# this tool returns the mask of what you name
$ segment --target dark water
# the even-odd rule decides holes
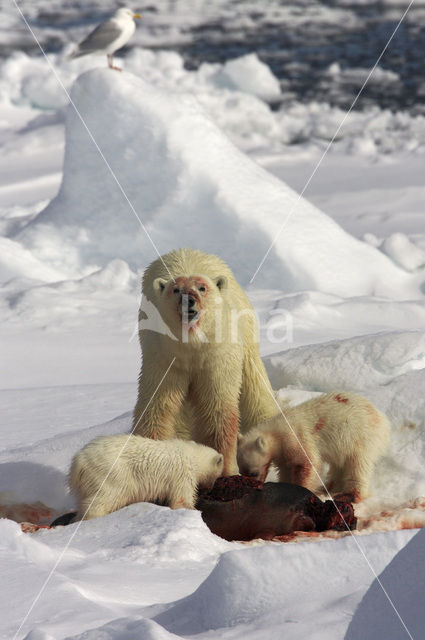
[[[352,28],[339,24],[318,25],[313,22],[289,29],[281,25],[262,23],[261,29],[232,37],[231,33],[225,32],[220,24],[209,25],[198,29],[191,44],[180,49],[189,68],[197,67],[203,61],[217,62],[236,57],[248,52],[257,52],[260,58],[270,66],[274,73],[281,81],[285,93],[303,102],[322,101],[348,108],[360,89],[367,74],[342,74],[336,77],[326,71],[336,61],[343,71],[359,68],[370,70],[378,59],[395,29],[403,12],[399,12],[397,19],[381,16],[379,6],[371,8],[357,8],[353,11],[360,19],[360,24]],[[357,104],[357,109],[374,104],[395,110],[406,109],[414,112],[425,113],[425,18],[421,23],[403,21],[380,61],[380,68],[398,74],[398,79],[379,80],[370,79]]]
[[[188,41],[183,45],[163,36],[157,48],[169,48],[181,53],[188,69],[196,68],[203,62],[220,62],[255,51],[281,81],[285,101],[295,99],[303,102],[318,101],[346,107],[351,105],[367,74],[355,73],[356,67],[367,71],[374,65],[388,41],[407,5],[390,9],[373,0],[366,6],[350,6],[352,20],[338,17],[342,4],[336,0],[299,0],[275,2],[268,0],[231,0],[225,5],[217,5],[211,0],[211,10],[207,15],[200,14],[194,24],[189,18],[187,28],[180,18],[178,24]],[[355,108],[377,105],[394,110],[406,109],[414,113],[425,113],[425,10],[413,6],[408,17],[401,25],[380,62],[380,68],[397,74],[398,78],[370,79]],[[79,38],[83,25],[86,32],[107,16],[118,4],[110,0],[104,2],[76,0],[69,2],[40,3],[36,0],[24,0],[22,4],[30,14],[31,22],[47,51],[58,51],[71,39]],[[143,28],[167,35],[167,27],[173,23],[172,4],[165,7],[161,4],[132,2],[142,12],[144,19],[131,42],[132,46],[143,45]],[[19,49],[35,51],[34,43],[23,28]],[[276,5],[292,12],[288,23],[276,16]],[[334,63],[338,63],[343,74],[330,74],[327,69]],[[250,26],[241,27],[240,18],[250,18]],[[174,5],[180,9],[185,7],[184,0],[175,0]],[[7,55],[6,51],[0,40],[0,54]],[[297,22],[296,16],[302,16],[310,18]]]

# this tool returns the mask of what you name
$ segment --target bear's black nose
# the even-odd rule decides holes
[[[188,296],[188,307],[190,308],[194,306],[196,301],[192,296]]]

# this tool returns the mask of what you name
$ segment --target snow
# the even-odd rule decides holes
[[[214,570],[194,594],[154,618],[169,630],[182,635],[220,629],[224,637],[232,637],[228,630],[233,629],[234,637],[260,637],[267,627],[270,638],[281,637],[289,632],[294,639],[309,637],[317,638],[342,637],[345,621],[333,612],[317,607],[318,573],[322,585],[326,584],[329,602],[337,600],[349,607],[353,602],[352,585],[361,583],[362,568],[359,562],[359,550],[347,538],[337,541],[328,541],[322,543],[319,557],[311,558],[308,553],[304,557],[300,555],[302,546],[285,546],[281,548],[272,546],[229,552],[223,555]],[[377,571],[390,561],[400,541],[393,540],[391,546],[385,550],[386,558],[380,557],[376,545],[380,534],[362,540],[362,549]],[[334,561],[334,553],[338,554],[338,565]],[[311,619],[315,620],[315,631],[311,627]],[[343,588],[341,582],[342,574],[346,580]],[[193,611],[197,611],[197,620],[193,618]],[[218,619],[216,611],[221,611]]]
[[[350,114],[303,196],[299,197],[346,112],[326,103],[287,101],[286,90],[256,53],[188,70],[178,52],[133,48],[119,63],[124,73],[109,72],[100,58],[65,61],[70,32],[76,42],[113,7],[107,1],[82,7],[86,21],[62,31],[59,22],[39,27],[43,42],[53,37],[67,46],[49,57],[133,207],[127,201],[43,58],[20,51],[8,52],[0,70],[0,285],[2,442],[0,452],[0,509],[42,502],[51,518],[75,507],[65,485],[72,455],[97,435],[129,432],[140,360],[135,330],[142,270],[157,254],[137,219],[137,214],[161,253],[182,244],[214,252],[227,260],[248,292],[260,319],[260,346],[273,387],[293,404],[337,387],[362,393],[390,416],[393,442],[372,478],[372,497],[356,507],[359,528],[353,535],[327,532],[316,537],[296,535],[292,542],[229,543],[211,534],[198,513],[137,503],[101,519],[28,534],[10,519],[0,519],[1,591],[9,595],[0,605],[1,637],[31,640],[94,639],[251,638],[400,638],[409,636],[377,580],[377,575],[413,638],[420,638],[423,627],[423,527],[425,523],[425,332],[425,236],[423,226],[424,117],[370,106]],[[268,21],[289,29],[303,25],[358,24],[351,0],[330,8],[313,2],[301,7],[272,2],[260,17],[236,3],[164,2],[135,35],[134,44],[186,42],[188,25],[195,30],[225,14],[227,29],[241,35]],[[366,69],[333,65],[334,86],[364,82]],[[25,42],[10,7],[0,32],[0,43]],[[377,87],[398,86],[398,75],[378,67],[373,81]],[[72,22],[72,12],[57,1],[48,10]],[[39,2],[20,2],[29,16],[38,16]],[[283,224],[283,229],[255,278],[249,282]],[[388,0],[386,10],[408,5]]]
[[[68,108],[67,131],[63,181],[57,197],[14,237],[53,268],[67,268],[67,276],[86,267],[95,268],[117,256],[126,261],[133,270],[155,258],[155,248],[161,255],[176,246],[198,246],[202,249],[221,254],[230,265],[241,283],[246,285],[255,276],[257,285],[270,286],[277,278],[285,290],[316,289],[341,295],[348,287],[355,296],[375,291],[401,296],[413,295],[416,284],[374,248],[349,236],[325,215],[256,165],[225,138],[192,97],[186,94],[172,96],[132,76],[122,75],[111,80],[109,70],[97,70],[81,75],[74,85],[71,96],[75,108]],[[256,277],[256,269],[271,246],[270,256]],[[156,240],[153,248],[150,232],[154,227]],[[366,262],[369,268],[367,273],[361,268]],[[84,207],[80,202],[84,191]]]
[[[380,582],[385,585],[386,590],[392,600],[397,602],[397,607],[401,620],[399,626],[388,622],[393,618],[393,612],[388,601],[383,595],[383,591],[377,579],[373,582],[358,608],[345,636],[347,640],[354,640],[365,627],[369,630],[370,637],[384,637],[391,640],[402,637],[405,631],[404,621],[408,621],[408,631],[413,638],[419,638],[423,631],[421,616],[423,608],[423,603],[420,594],[424,586],[424,573],[414,559],[424,555],[425,545],[425,529],[416,534],[409,542],[394,558],[383,571],[379,577]]]
[[[226,61],[213,77],[218,86],[223,88],[236,89],[246,93],[254,95],[266,101],[272,102],[277,100],[281,97],[280,86],[278,81],[267,66],[259,60],[256,54],[249,54],[232,60]]]
[[[391,258],[395,263],[399,265],[407,271],[413,271],[425,268],[425,252],[414,244],[404,233],[395,233],[387,237],[382,244],[382,251]]]
[[[33,624],[30,633],[43,638],[126,638],[137,632],[153,638],[180,638],[195,634],[199,637],[241,638],[280,637],[283,631],[295,638],[343,637],[351,615],[376,576],[390,567],[395,555],[415,540],[415,530],[373,534],[360,539],[361,551],[352,537],[311,544],[284,545],[275,543],[253,546],[221,541],[208,532],[199,515],[183,510],[175,512],[156,506],[139,504],[99,520],[90,521],[78,530],[69,547],[65,547],[78,525],[28,535],[21,532],[17,524],[4,520],[0,522],[5,561],[1,579],[4,585],[19,577],[25,568],[35,579],[23,589],[21,603],[17,604],[17,618],[21,619],[26,612],[22,604],[65,550],[56,571],[37,605],[38,624]],[[420,567],[421,547],[415,546],[408,562]],[[398,620],[387,612],[387,627],[397,629]],[[46,620],[50,600],[54,602],[55,613]],[[5,624],[6,637],[12,637],[15,627]],[[406,622],[416,624],[409,615],[414,608],[406,611]],[[322,586],[326,585],[326,607]],[[72,611],[72,631],[68,619]],[[35,561],[28,569],[28,558]],[[391,594],[397,603],[397,591]],[[373,570],[366,564],[363,553]]]

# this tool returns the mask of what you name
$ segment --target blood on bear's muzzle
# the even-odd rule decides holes
[[[183,293],[180,298],[179,303],[179,312],[183,320],[187,322],[191,322],[197,319],[199,315],[199,301],[196,295],[189,294]]]

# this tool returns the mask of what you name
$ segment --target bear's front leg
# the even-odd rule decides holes
[[[369,486],[374,466],[369,452],[365,445],[365,450],[357,452],[355,455],[348,456],[345,462],[341,473],[342,477],[340,489],[336,497],[339,499],[345,495],[350,501],[357,502],[361,501],[369,496]]]
[[[195,509],[195,505],[197,498],[197,484],[194,475],[183,467],[176,473],[170,473],[170,481],[173,476],[174,480],[167,486],[168,496],[167,504],[172,509],[178,509],[182,508],[189,509]]]
[[[222,476],[229,476],[239,474],[239,469],[236,460],[237,440],[237,436],[239,428],[239,409],[237,403],[227,403],[215,409],[212,415],[206,407],[199,407],[196,411],[197,418],[195,419],[196,429],[196,434],[201,432],[200,426],[203,426],[203,432],[198,441],[214,449],[223,455],[224,459]]]
[[[319,455],[312,448],[308,449],[305,443],[300,442],[292,449],[288,455],[288,461],[290,469],[290,482],[300,485],[314,492],[320,484],[321,470],[321,463]]]
[[[165,363],[161,360],[155,362],[145,356],[139,381],[138,395],[133,417],[133,434],[158,440],[162,440],[175,437],[175,421],[187,393],[189,382],[188,377],[174,361],[166,374],[169,363]]]
[[[241,367],[235,367],[233,361],[221,363],[221,368],[215,368],[212,359],[199,376],[191,381],[189,394],[194,410],[194,437],[196,441],[211,447],[223,455],[224,459],[223,476],[239,474],[238,466],[236,461],[237,437],[239,429],[239,400],[242,372]]]

